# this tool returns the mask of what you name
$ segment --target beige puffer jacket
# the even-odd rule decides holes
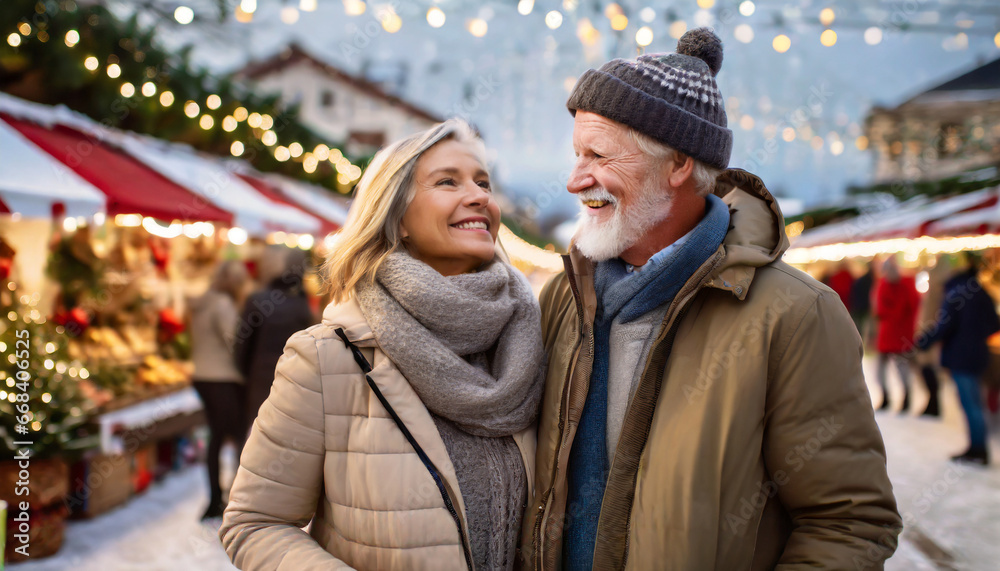
[[[219,535],[234,564],[243,570],[378,569],[469,569],[466,512],[452,461],[428,410],[397,368],[377,346],[371,330],[355,300],[326,307],[321,324],[292,335],[277,366],[270,395],[261,408],[243,453]],[[340,327],[374,367],[369,376],[440,475],[440,486],[369,385],[350,351],[334,331]],[[533,428],[514,437],[522,455],[529,487],[533,479],[535,437]]]

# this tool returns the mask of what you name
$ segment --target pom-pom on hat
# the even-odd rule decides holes
[[[697,28],[684,34],[678,43],[677,53],[645,54],[634,60],[615,59],[605,64],[598,70],[589,70],[580,77],[566,105],[573,115],[579,110],[592,112],[626,125],[683,153],[716,168],[727,168],[731,154],[733,135],[728,128],[723,98],[714,79],[721,67],[723,56],[722,41],[708,28]]]

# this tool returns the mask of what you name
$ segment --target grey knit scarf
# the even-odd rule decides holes
[[[490,437],[509,436],[527,428],[537,417],[542,394],[544,349],[542,343],[539,307],[525,278],[505,262],[495,259],[477,272],[446,277],[402,250],[389,255],[377,273],[375,284],[360,284],[355,295],[380,347],[398,367],[430,411],[451,421],[470,434]]]
[[[376,283],[358,285],[356,297],[380,347],[403,374],[431,413],[453,463],[464,500],[475,569],[500,571],[513,569],[516,545],[527,492],[527,483],[522,459],[512,435],[532,425],[538,414],[543,388],[545,360],[538,305],[526,280],[506,262],[496,258],[475,273],[446,277],[402,251],[392,253],[376,273]]]

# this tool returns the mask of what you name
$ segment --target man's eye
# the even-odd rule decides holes
[[[480,187],[486,190],[491,190],[491,185],[489,181],[480,181],[478,184]]]

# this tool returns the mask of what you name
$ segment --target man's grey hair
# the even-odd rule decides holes
[[[671,160],[676,160],[679,151],[634,129],[628,128],[629,136],[644,154],[655,161],[661,162]],[[706,196],[714,190],[717,176],[723,171],[706,164],[694,158],[694,164],[692,176],[696,189],[700,196]]]

